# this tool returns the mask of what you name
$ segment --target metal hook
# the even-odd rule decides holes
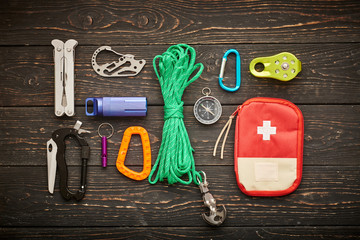
[[[225,90],[230,92],[234,92],[238,90],[240,88],[241,80],[241,62],[240,55],[238,51],[234,49],[229,49],[224,55],[222,61],[219,77],[219,83],[221,87]],[[236,55],[236,86],[232,88],[228,87],[223,84],[223,78],[227,57],[230,53],[235,53]]]
[[[206,176],[205,172],[201,171],[200,171],[204,176],[204,181],[200,182],[199,187],[203,197],[204,205],[210,209],[210,213],[202,213],[202,216],[205,222],[206,222],[210,225],[215,226],[220,226],[225,220],[227,211],[224,205],[220,205],[222,206],[222,210],[218,210],[216,205],[216,201],[212,194],[209,191],[208,187],[208,183],[206,180]],[[199,178],[198,181],[200,181]]]

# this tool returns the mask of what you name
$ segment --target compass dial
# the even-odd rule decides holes
[[[204,96],[197,100],[197,101],[194,106],[194,114],[197,120],[202,123],[205,124],[212,124],[216,122],[221,116],[222,112],[222,108],[220,102],[215,98],[211,96]]]

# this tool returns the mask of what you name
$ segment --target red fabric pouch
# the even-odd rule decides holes
[[[271,98],[253,98],[248,100],[238,108],[235,134],[234,163],[237,182],[239,187],[243,193],[252,196],[281,196],[286,195],[292,192],[299,186],[302,176],[303,154],[304,124],[302,113],[298,107],[287,100]]]

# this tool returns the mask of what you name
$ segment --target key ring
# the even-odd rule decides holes
[[[99,125],[98,130],[98,134],[101,138],[104,137],[103,135],[101,135],[100,131],[101,127],[106,126],[106,125],[111,127],[112,132],[111,133],[109,137],[107,137],[105,136],[105,137],[109,139],[110,138],[112,137],[114,133],[114,129],[112,125],[109,123],[103,123]]]
[[[211,89],[208,87],[204,87],[202,90],[203,95],[207,96],[211,94]]]

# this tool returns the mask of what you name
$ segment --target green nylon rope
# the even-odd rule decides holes
[[[201,174],[195,170],[195,162],[193,156],[193,151],[183,119],[183,106],[184,102],[181,99],[186,88],[200,76],[204,68],[202,63],[195,64],[196,52],[193,48],[185,44],[178,44],[170,47],[161,55],[157,55],[153,60],[154,69],[159,81],[164,102],[164,121],[162,140],[158,156],[149,176],[149,183],[154,184],[165,179],[171,184],[178,182],[188,185],[193,181],[197,185],[202,181]],[[188,181],[182,179],[182,175],[188,175]],[[194,71],[199,68],[198,72],[189,80]],[[151,179],[157,170],[154,180]],[[157,66],[156,61],[159,60]]]

